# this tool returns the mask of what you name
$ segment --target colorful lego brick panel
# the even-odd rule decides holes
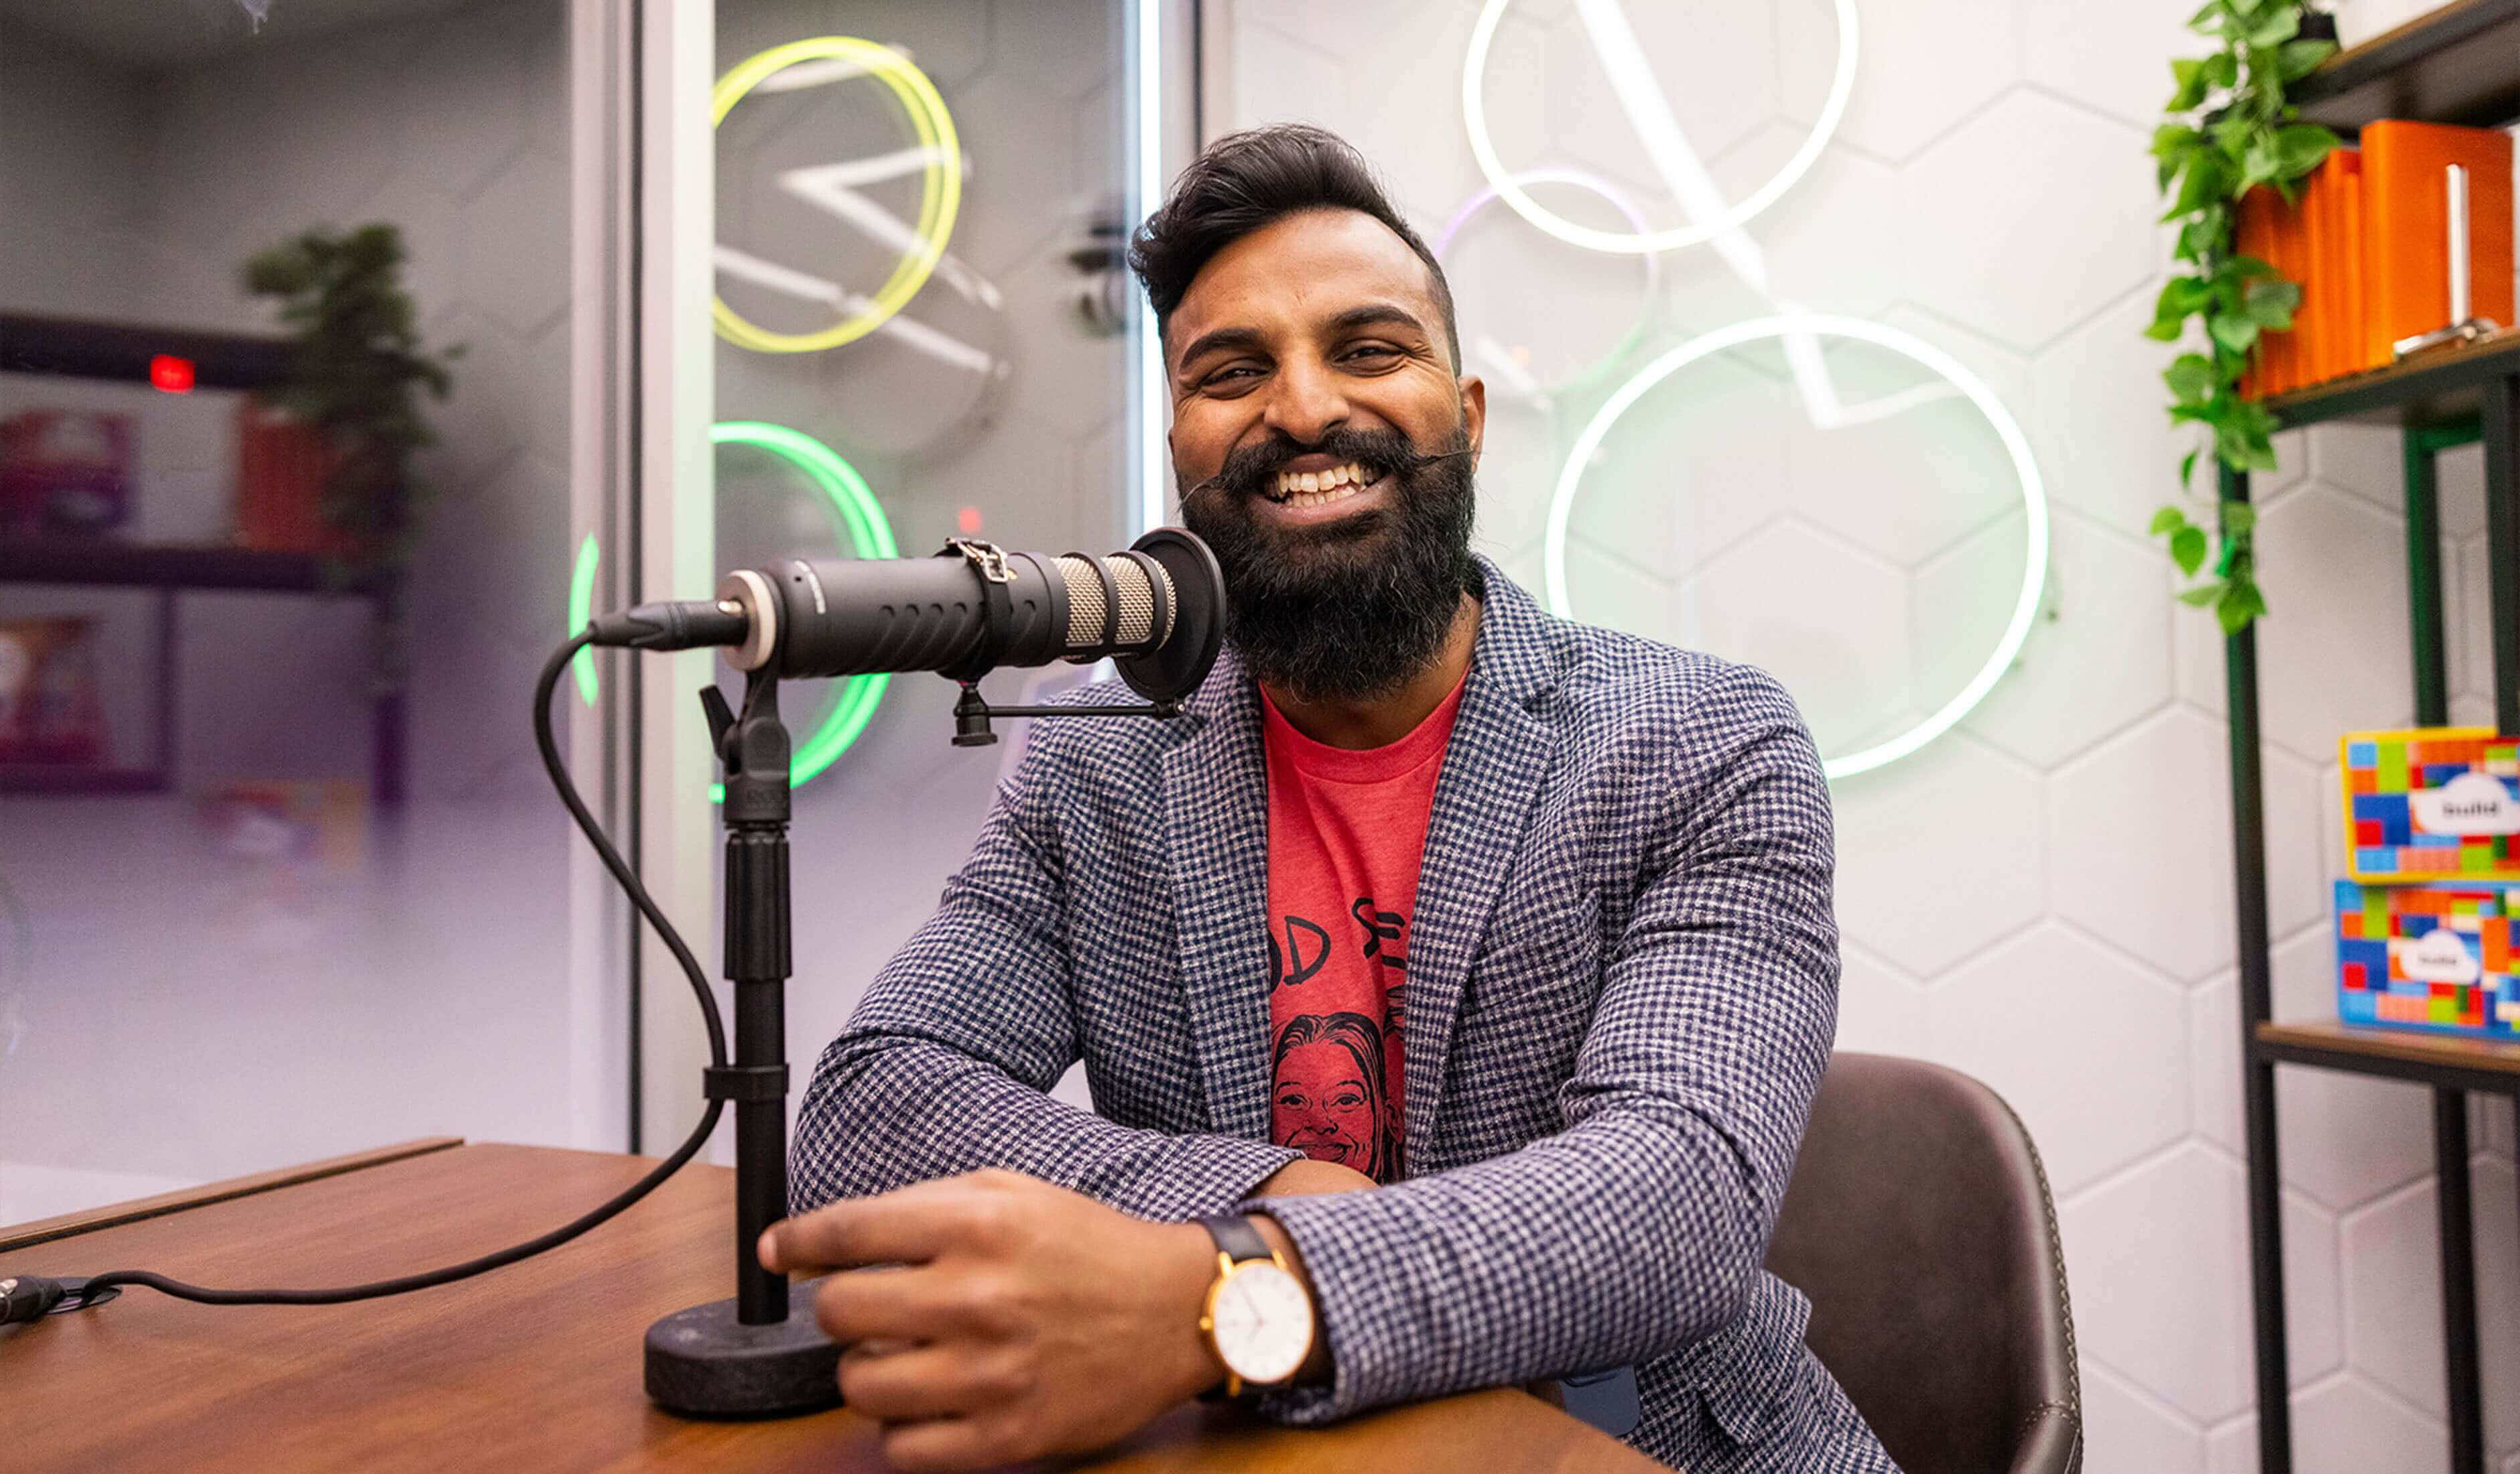
[[[2481,885],[2363,885],[2341,880],[2335,884],[2339,1016],[2346,1023],[2392,1025],[2501,1040],[2520,1038],[2520,980],[2515,980],[2512,911],[2520,906],[2520,888]]]
[[[2348,734],[2340,743],[2349,875],[2364,882],[2520,882],[2520,738],[2499,736],[2491,728],[2439,728]]]

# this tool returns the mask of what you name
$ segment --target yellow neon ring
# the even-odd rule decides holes
[[[716,125],[766,77],[798,62],[835,59],[857,64],[891,89],[909,115],[921,146],[928,151],[917,233],[920,246],[904,256],[865,311],[829,329],[809,334],[776,333],[748,322],[713,293],[712,314],[718,334],[737,345],[764,352],[814,352],[839,346],[866,335],[902,309],[928,280],[942,254],[958,214],[962,183],[961,151],[953,120],[933,83],[908,60],[885,46],[855,37],[826,36],[794,41],[760,53],[732,67],[712,88],[712,124]]]

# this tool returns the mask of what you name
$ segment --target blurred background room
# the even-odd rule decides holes
[[[2214,326],[2147,336],[2183,263],[2156,140],[2184,61],[2216,52],[2182,0],[0,0],[0,1226],[428,1135],[657,1153],[699,1112],[700,1031],[688,995],[553,800],[527,719],[535,670],[591,609],[687,596],[769,558],[924,555],[955,535],[1054,552],[1114,548],[1174,515],[1150,317],[1120,257],[1126,234],[1203,141],[1275,120],[1319,122],[1359,147],[1443,260],[1489,408],[1478,547],[1557,612],[1759,664],[1784,680],[1831,765],[1844,966],[1837,1047],[1943,1061],[1993,1085],[2027,1122],[2055,1194],[2097,1474],[2257,1468],[2246,1041],[2258,1024],[2339,1020],[2338,879],[2356,871],[2341,735],[2453,723],[2511,731],[2520,586],[2497,602],[2495,538],[2520,539],[2508,425],[2318,397],[2386,360],[2299,375],[2242,461],[2255,520],[2236,561],[2216,536],[2216,424],[2162,376]],[[2439,1164],[2465,1166],[2486,1468],[2520,1474],[2520,1187],[2513,1171],[2515,1094],[2312,1063],[2275,1072],[2281,1258],[2296,1462],[2303,1471],[2450,1471],[2455,1423]],[[952,746],[952,685],[913,674],[793,687],[796,937],[788,1055],[805,1068],[959,864],[1019,741]],[[564,749],[602,816],[709,960],[721,903],[700,653],[639,661],[584,654],[562,693]],[[2456,106],[2405,86],[2329,122],[2413,115],[2505,131],[2520,114],[2520,7],[2465,0],[2492,22]],[[2327,6],[2348,49],[2433,16],[2419,0]],[[2508,179],[2476,185],[2485,233],[2511,273]],[[1066,666],[991,676],[993,698],[1031,697],[1082,678]],[[2228,659],[2245,647],[2257,672],[2237,742]]]

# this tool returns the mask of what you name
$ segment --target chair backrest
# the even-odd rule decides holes
[[[2074,1474],[2082,1464],[2079,1375],[2054,1210],[2035,1146],[2017,1117],[1995,1092],[1963,1074],[1922,1061],[1843,1051],[1835,1055],[1816,1099],[1767,1264],[1814,1304],[1806,1339],[1908,1474]]]

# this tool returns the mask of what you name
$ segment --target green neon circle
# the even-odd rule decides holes
[[[1792,313],[1735,323],[1678,345],[1639,371],[1604,403],[1577,438],[1562,467],[1549,509],[1544,549],[1545,600],[1552,613],[1571,615],[1565,559],[1571,508],[1584,471],[1609,431],[1643,394],[1684,367],[1719,351],[1750,342],[1801,334],[1862,340],[1910,359],[1958,388],[1988,421],[2003,444],[2018,479],[2024,514],[2025,571],[2009,621],[1986,662],[1953,699],[1906,732],[1861,751],[1823,760],[1824,776],[1831,781],[1874,769],[1912,754],[1957,725],[1999,682],[2022,648],[2037,614],[2048,555],[2048,507],[2039,469],[2023,430],[1988,385],[1948,353],[1887,324],[1838,316]]]
[[[823,491],[839,517],[855,555],[869,559],[899,557],[887,516],[859,472],[822,441],[790,427],[763,422],[734,421],[715,424],[709,432],[712,444],[742,444],[773,454],[801,471]],[[866,730],[889,682],[887,673],[845,677],[832,710],[791,757],[791,786],[800,786],[830,767]],[[712,796],[722,800],[722,785],[712,784]]]
[[[568,598],[568,628],[572,632],[585,630],[592,619],[593,592],[600,559],[600,549],[595,534],[590,531],[580,546],[572,575]],[[572,675],[584,704],[591,708],[596,704],[599,693],[598,674],[592,646],[580,649],[572,659]]]

